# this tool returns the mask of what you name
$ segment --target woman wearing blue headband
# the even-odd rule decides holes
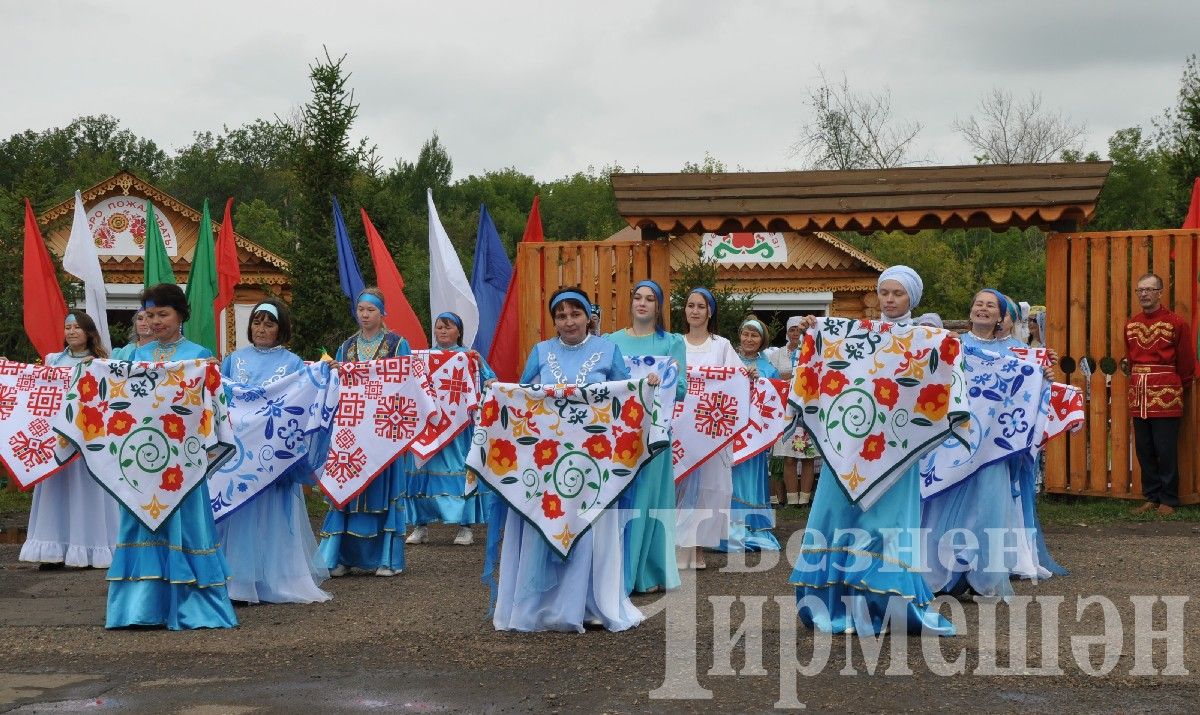
[[[163,625],[173,629],[235,627],[237,622],[227,590],[228,569],[220,550],[212,513],[207,480],[201,480],[156,531],[151,531],[130,511],[122,506],[116,550],[108,574],[109,588],[106,624],[108,628]],[[183,337],[182,326],[190,315],[184,291],[174,284],[159,284],[144,290],[141,302],[156,340],[134,350],[132,361],[160,362],[214,358],[210,350]],[[186,578],[179,581],[164,573],[162,564],[179,566],[180,559],[186,559]]]
[[[120,515],[118,504],[88,473],[83,460],[79,459],[65,466],[60,473],[38,482],[34,488],[28,523],[27,538],[20,551],[19,560],[36,563],[44,570],[64,566],[78,567],[107,568],[112,560]],[[70,310],[64,322],[65,350],[44,356],[44,364],[53,367],[73,367],[97,357],[106,357],[100,336],[92,319],[82,310]]]
[[[629,599],[621,578],[622,549],[619,515],[615,509],[607,509],[575,543],[569,557],[564,560],[546,544],[539,531],[527,523],[518,512],[507,510],[501,499],[493,499],[489,511],[488,563],[496,563],[502,533],[504,549],[499,561],[499,574],[493,624],[497,630],[538,631],[548,630],[584,632],[586,624],[596,624],[613,631],[629,629],[644,619]],[[588,335],[587,328],[591,315],[591,302],[579,288],[561,288],[551,296],[548,306],[558,336],[538,343],[530,354],[520,378],[522,384],[555,384],[578,385],[628,379],[630,375],[619,347],[605,337]]]
[[[634,485],[623,494],[618,502],[619,509],[633,511],[637,515],[626,524],[624,532],[624,575],[626,591],[641,593],[674,588],[680,584],[675,549],[675,523],[672,515],[675,507],[674,474],[670,450],[657,454],[642,470]],[[682,379],[686,374],[686,354],[681,335],[666,332],[663,317],[667,308],[662,288],[655,281],[645,280],[636,284],[631,297],[631,326],[608,335],[625,356],[668,358],[674,359]],[[677,382],[675,400],[682,401],[686,391],[686,378]]]
[[[318,586],[328,575],[328,570],[315,559],[317,545],[304,501],[303,484],[311,479],[310,464],[302,460],[257,496],[216,523],[221,548],[230,572],[228,591],[232,600],[253,603],[309,603],[327,601],[331,596]],[[246,334],[250,344],[226,356],[221,365],[222,376],[228,381],[250,387],[267,387],[304,368],[303,360],[285,347],[291,337],[292,325],[287,306],[274,299],[266,299],[252,308]],[[284,449],[283,439],[277,437],[277,449]]]
[[[465,497],[467,475],[465,464],[471,444],[472,430],[468,428],[423,464],[413,468],[409,475],[406,501],[407,521],[416,527],[406,541],[407,545],[424,543],[428,536],[428,523],[457,524],[459,528],[453,543],[457,545],[470,545],[474,541],[471,525],[485,522],[485,502],[492,498],[485,483],[479,482],[471,495]],[[435,318],[433,327],[434,343],[433,349],[458,352],[468,352],[478,366],[480,381],[485,385],[495,381],[496,376],[480,354],[462,346],[463,320],[454,312],[442,312]]]
[[[728,520],[727,511],[733,491],[732,478],[732,450],[726,447],[695,468],[676,488],[677,520],[676,524],[677,558],[681,568],[706,569],[704,549],[717,547],[728,534]],[[714,296],[707,288],[696,287],[689,292],[684,310],[687,325],[684,339],[687,368],[707,366],[742,367],[742,363],[729,341],[715,333],[717,322],[717,304]]]
[[[397,458],[356,497],[342,509],[330,508],[320,534],[322,539],[318,552],[319,560],[335,578],[343,576],[352,568],[373,572],[376,576],[390,577],[405,569],[404,538],[406,530],[406,506],[404,501],[407,485],[407,476],[413,465],[413,458],[407,453]],[[411,355],[410,346],[404,338],[388,329],[384,323],[386,312],[382,291],[373,287],[364,290],[358,297],[356,315],[360,328],[340,346],[335,357],[338,362],[361,362]]]
[[[775,520],[769,497],[769,452],[765,451],[731,468],[732,488],[731,502],[727,506],[730,516],[729,536],[718,544],[717,550],[722,552],[743,551],[779,551],[781,546],[773,533]],[[761,321],[751,314],[743,321],[739,333],[739,359],[753,378],[780,379],[779,371],[761,353],[770,340],[769,331]]]

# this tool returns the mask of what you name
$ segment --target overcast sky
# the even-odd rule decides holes
[[[64,125],[78,115],[106,113],[170,151],[190,143],[193,133],[286,114],[309,98],[307,66],[327,46],[335,57],[345,53],[360,111],[355,135],[370,137],[389,165],[398,157],[414,158],[424,140],[437,131],[454,160],[456,177],[511,166],[545,180],[612,163],[648,171],[674,171],[709,152],[729,166],[759,171],[800,167],[788,151],[809,111],[804,101],[821,68],[862,92],[890,90],[897,117],[923,123],[916,152],[939,164],[970,163],[972,153],[951,128],[954,118],[971,115],[982,93],[995,86],[1021,94],[1040,90],[1046,105],[1088,125],[1087,148],[1103,152],[1113,130],[1148,122],[1174,103],[1187,53],[1200,51],[1200,1],[1106,2],[1099,0],[861,2],[666,0],[406,2],[220,0],[201,2],[72,2],[30,0],[5,2],[0,135]]]

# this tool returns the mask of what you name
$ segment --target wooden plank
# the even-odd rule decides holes
[[[588,295],[601,307],[602,311],[607,309],[607,299],[599,295],[596,271],[596,263],[598,251],[600,244],[591,242],[585,244],[578,244],[576,251],[576,263],[580,284],[584,286]],[[602,321],[600,325],[601,332],[605,333],[603,320],[607,317],[602,313]]]
[[[667,241],[651,241],[648,246],[649,250],[650,273],[651,278],[661,286],[664,294],[663,318],[666,329],[671,331],[670,298],[673,288],[670,277],[670,253]]]
[[[631,303],[630,296],[632,286],[637,280],[631,280],[634,267],[633,262],[632,247],[628,244],[620,244],[615,246],[614,257],[615,277],[613,289],[613,304],[620,307],[615,309],[623,312],[619,315],[614,315],[614,324],[624,328],[629,322],[628,315]]]
[[[927,195],[973,193],[984,194],[1008,194],[1033,191],[1045,193],[1074,190],[1098,191],[1103,182],[1095,177],[1078,177],[1055,181],[1051,188],[1043,178],[1023,178],[1010,180],[976,179],[936,182],[924,181],[882,184],[875,183],[857,184],[812,184],[808,185],[780,184],[765,186],[721,186],[690,189],[670,188],[625,189],[620,195],[621,201],[638,202],[653,200],[732,199],[750,198],[761,199],[788,199],[853,196],[860,197],[883,197],[905,195]]]
[[[1161,278],[1166,289],[1161,296],[1164,305],[1168,306],[1172,305],[1173,286],[1171,281],[1172,249],[1172,237],[1168,234],[1161,234],[1151,239],[1151,263],[1153,272]]]
[[[1090,266],[1088,318],[1088,345],[1087,354],[1091,362],[1092,376],[1089,382],[1090,399],[1088,403],[1088,490],[1096,492],[1108,493],[1109,471],[1108,447],[1109,443],[1109,407],[1108,390],[1104,374],[1099,368],[1099,359],[1108,354],[1108,345],[1110,314],[1108,309],[1109,277],[1109,243],[1104,241],[1079,241],[1079,247],[1087,246],[1090,251]]]
[[[652,199],[641,200],[635,197],[622,197],[618,202],[618,211],[624,216],[730,216],[796,214],[824,214],[871,213],[922,210],[969,210],[995,208],[1063,206],[1068,205],[1092,205],[1095,201],[1099,190],[1071,190],[1058,191],[1022,191],[999,194],[972,192],[933,194],[911,194],[809,198],[764,199],[740,197],[728,198],[712,198],[705,196],[690,198]]]
[[[1137,313],[1141,309],[1133,298],[1132,293],[1140,276],[1151,270],[1150,255],[1150,248],[1153,232],[1144,232],[1131,237],[1131,255],[1129,292],[1131,297],[1130,314]],[[1131,462],[1131,494],[1138,496],[1142,495],[1141,478],[1141,469],[1135,453]],[[1133,444],[1132,429],[1131,425],[1130,437],[1131,449]]]
[[[1070,383],[1086,391],[1086,384],[1078,365],[1079,360],[1087,354],[1087,308],[1088,296],[1087,285],[1088,269],[1087,242],[1072,240],[1070,246],[1070,288],[1068,320],[1068,353],[1076,362],[1076,370],[1070,375]],[[1068,438],[1068,482],[1072,492],[1087,490],[1087,456],[1089,425]]]
[[[541,338],[542,323],[541,318],[542,273],[541,268],[544,255],[544,244],[519,243],[517,247],[517,271],[520,277],[520,291],[517,296],[518,302],[519,349],[522,357],[527,355]]]
[[[1111,453],[1110,480],[1114,496],[1128,496],[1130,491],[1130,428],[1127,393],[1128,380],[1124,372],[1119,369],[1112,376],[1110,388],[1111,401],[1110,414],[1110,427]],[[1110,247],[1111,266],[1109,279],[1111,312],[1110,327],[1110,355],[1119,363],[1125,357],[1124,324],[1129,314],[1130,291],[1129,264],[1130,241],[1127,236],[1112,236]]]
[[[1039,177],[1047,183],[1081,176],[1096,177],[1102,183],[1111,169],[1111,162],[1082,162],[1078,163],[944,166],[856,170],[826,170],[771,172],[744,172],[709,174],[665,173],[620,173],[611,175],[611,182],[617,194],[632,190],[659,188],[740,187],[768,186],[775,184],[802,186],[881,184],[926,182],[931,183],[968,180],[991,181]]]
[[[1067,272],[1069,243],[1066,234],[1050,233],[1047,237],[1046,285],[1047,307],[1047,329],[1046,344],[1057,351],[1061,357],[1067,356],[1066,330],[1068,318],[1069,277]],[[1063,493],[1067,491],[1067,452],[1066,443],[1069,438],[1053,440],[1046,448],[1045,486],[1048,492]],[[1057,379],[1063,380],[1062,373],[1058,370]]]
[[[1176,232],[1173,237],[1174,259],[1173,263],[1175,275],[1172,282],[1175,312],[1179,313],[1189,325],[1193,324],[1192,303],[1195,294],[1197,277],[1193,268],[1193,261],[1196,255],[1196,237],[1192,232]],[[1184,415],[1180,429],[1179,478],[1179,496],[1189,495],[1197,493],[1197,471],[1200,467],[1194,443],[1185,436],[1197,434],[1197,409],[1196,402],[1197,392],[1193,385],[1186,388],[1184,398]],[[1195,346],[1196,336],[1192,334],[1189,349]]]
[[[615,246],[603,242],[597,245],[598,252],[596,261],[597,271],[596,291],[599,299],[611,305],[614,301],[613,280],[613,273]],[[607,333],[615,331],[615,316],[605,316],[603,318],[604,327],[603,332]]]

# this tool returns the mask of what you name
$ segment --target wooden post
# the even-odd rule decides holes
[[[1047,264],[1046,280],[1047,312],[1045,344],[1058,352],[1061,357],[1068,357],[1067,339],[1069,279],[1067,271],[1069,240],[1067,235],[1052,232],[1047,237]],[[1055,439],[1047,447],[1045,457],[1046,461],[1045,484],[1048,491],[1062,493],[1067,491],[1067,455],[1066,442],[1070,437]],[[872,294],[868,294],[866,302],[870,305]]]
[[[1130,244],[1128,236],[1112,236],[1110,245],[1111,267],[1109,277],[1111,312],[1109,317],[1110,337],[1110,354],[1118,364],[1118,370],[1112,375],[1111,386],[1110,428],[1111,440],[1111,483],[1113,496],[1128,496],[1130,492],[1130,426],[1127,395],[1128,379],[1125,373],[1119,366],[1125,355],[1124,326],[1129,314],[1130,282],[1129,271],[1129,258]]]

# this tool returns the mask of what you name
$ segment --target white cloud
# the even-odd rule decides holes
[[[970,161],[970,153],[950,127],[954,117],[970,115],[979,96],[991,87],[1042,92],[1046,104],[1088,124],[1088,147],[1101,150],[1114,129],[1147,122],[1174,102],[1183,63],[1200,22],[1200,4],[1181,1],[1131,6],[1074,0],[1059,2],[819,2],[676,0],[575,3],[515,0],[503,3],[321,2],[97,3],[30,2],[6,4],[5,74],[0,77],[0,134],[59,126],[82,114],[108,112],[134,131],[172,149],[188,144],[193,133],[288,113],[308,97],[307,67],[326,45],[335,57],[345,53],[360,111],[357,132],[374,140],[388,163],[399,157],[414,158],[424,140],[436,130],[449,148],[458,176],[511,166],[545,179],[612,162],[653,171],[674,171],[708,151],[729,165],[763,170],[795,167],[787,151],[806,112],[804,100],[820,66],[833,77],[844,72],[856,91],[891,91],[897,116],[924,123],[918,151],[943,164]]]

